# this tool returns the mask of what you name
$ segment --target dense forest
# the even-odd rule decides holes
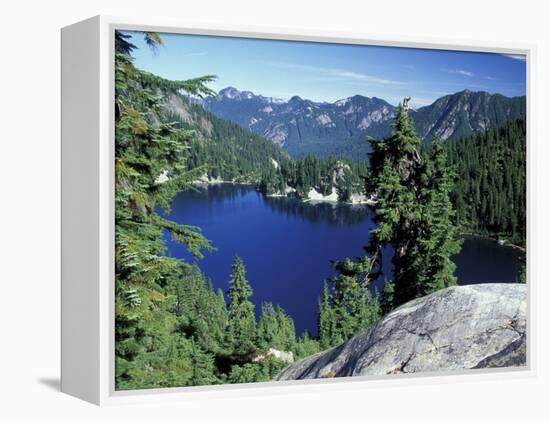
[[[354,194],[364,194],[364,182],[367,172],[367,164],[363,161],[357,162],[341,157],[334,157],[320,158],[311,154],[293,161],[286,162],[278,168],[271,167],[264,173],[260,183],[260,190],[264,193],[270,195],[287,195],[289,191],[296,197],[303,199],[308,197],[308,193],[312,189],[324,196],[330,195],[333,191],[337,192],[339,201],[346,202],[350,200]]]
[[[211,75],[185,81],[169,81],[135,68],[131,54],[136,48],[125,33],[116,32],[115,141],[115,247],[115,357],[117,390],[130,389],[268,381],[290,362],[342,343],[402,303],[455,284],[453,256],[461,249],[460,230],[469,230],[486,234],[503,235],[520,244],[525,237],[525,125],[522,121],[511,122],[499,129],[445,144],[435,140],[427,147],[423,146],[406,109],[398,107],[391,136],[382,140],[370,139],[371,155],[363,160],[351,161],[337,157],[321,158],[311,155],[295,160],[269,142],[233,124],[210,115],[200,107],[188,102],[191,118],[183,116],[166,107],[166,98],[177,94],[211,95],[207,84],[215,78]],[[177,224],[164,218],[158,209],[168,212],[174,196],[205,176],[257,185],[265,194],[294,194],[303,199],[311,188],[326,196],[336,189],[340,200],[347,201],[358,192],[371,198],[372,218],[376,226],[365,240],[364,255],[334,262],[335,277],[325,280],[318,311],[318,337],[313,337],[306,331],[297,336],[292,318],[276,303],[263,303],[257,319],[245,263],[236,255],[225,290],[215,290],[195,262],[214,248],[197,227]],[[382,275],[382,248],[392,248],[393,279],[387,280],[382,291],[371,291],[370,284]],[[169,257],[162,237],[165,231],[195,257],[189,261]],[[163,44],[157,33],[143,33],[146,42],[153,50]]]
[[[453,203],[456,210],[456,219],[462,231],[486,235],[508,240],[517,245],[525,246],[526,240],[526,126],[524,120],[509,121],[498,129],[490,129],[483,133],[473,136],[446,143],[450,165],[454,167],[457,174],[455,187],[452,194]]]

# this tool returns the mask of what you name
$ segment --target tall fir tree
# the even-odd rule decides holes
[[[271,303],[262,303],[262,309],[257,331],[257,344],[260,349],[274,348],[280,350],[290,351],[294,348],[296,339],[294,324],[292,320],[284,311],[280,306],[275,306]]]
[[[415,296],[422,296],[447,287],[455,285],[457,280],[454,274],[456,266],[451,259],[453,255],[459,252],[462,241],[458,239],[458,232],[454,222],[455,214],[450,197],[453,187],[455,174],[449,167],[447,153],[440,140],[436,138],[432,142],[429,153],[426,158],[421,174],[420,204],[422,209],[420,221],[419,234],[416,246],[413,252],[416,256],[414,260],[414,269],[416,280]]]
[[[191,354],[192,368],[192,376],[189,383],[194,386],[199,385],[210,385],[219,383],[219,381],[214,374],[214,361],[213,357],[204,351],[192,341],[192,350]]]
[[[336,327],[336,320],[332,306],[332,299],[327,279],[325,280],[323,286],[323,292],[318,304],[318,334],[321,348],[326,349],[340,342],[344,339],[337,336]]]
[[[331,289],[325,281],[323,295],[319,302],[319,338],[323,347],[328,347],[336,345],[350,338],[363,329],[377,321],[380,316],[380,309],[378,294],[372,295],[369,290],[369,278],[362,275],[369,272],[372,261],[369,257],[365,257],[354,260],[350,259],[335,263],[335,269],[338,273],[331,281]]]
[[[435,141],[429,154],[422,155],[422,145],[406,109],[400,105],[396,115],[392,135],[384,140],[371,139],[370,172],[366,182],[366,190],[373,200],[373,219],[377,227],[371,231],[368,244],[365,248],[366,256],[342,261],[335,266],[339,273],[333,282],[333,305],[339,330],[346,338],[364,322],[349,316],[362,313],[373,319],[373,305],[377,312],[388,312],[393,308],[410,300],[457,283],[453,274],[455,267],[450,257],[461,249],[453,222],[454,212],[449,198],[453,187],[453,175],[448,166],[445,150],[439,142]],[[393,280],[391,284],[386,283],[383,293],[383,305],[381,310],[378,299],[371,301],[371,308],[353,297],[360,297],[357,292],[382,274],[382,251],[387,245],[392,247]]]
[[[431,146],[429,154],[421,155],[422,144],[414,129],[412,122],[406,110],[400,106],[398,110],[392,136],[382,141],[372,141],[373,151],[371,158],[371,175],[368,188],[375,195],[374,221],[379,227],[372,232],[367,250],[374,256],[380,256],[381,248],[390,244],[393,249],[393,301],[390,307],[386,297],[385,308],[394,307],[413,299],[455,284],[456,280],[454,274],[455,266],[450,257],[461,249],[454,222],[454,212],[450,198],[453,187],[453,174],[449,167],[445,150],[439,141],[435,140]]]
[[[400,105],[396,116],[392,136],[382,141],[371,140],[372,152],[370,159],[371,171],[367,189],[374,194],[376,203],[373,207],[373,221],[379,226],[372,231],[367,251],[381,264],[381,250],[386,244],[392,245],[395,289],[394,294],[395,304],[400,304],[416,297],[416,274],[413,268],[415,256],[413,252],[418,236],[419,221],[421,214],[418,198],[420,187],[420,175],[422,163],[420,151],[421,142],[415,131],[406,109]]]
[[[240,257],[236,256],[232,266],[232,271],[229,282],[230,286],[227,293],[229,299],[228,306],[228,314],[229,318],[228,327],[228,341],[234,353],[240,355],[245,355],[255,350],[256,330],[256,322],[254,312],[254,305],[249,299],[252,294],[252,289],[245,276],[245,267]]]
[[[257,333],[257,340],[258,346],[262,349],[266,349],[277,346],[275,345],[278,341],[278,334],[279,336],[277,317],[273,304],[269,302],[270,303],[262,303],[260,319],[259,318]]]
[[[157,373],[166,369],[168,360],[162,363],[154,356],[166,351],[165,345],[172,342],[168,337],[175,328],[178,319],[168,312],[169,294],[165,287],[174,274],[187,265],[166,255],[162,232],[167,231],[175,241],[184,245],[191,254],[199,258],[203,250],[211,249],[209,241],[201,235],[199,229],[174,223],[162,217],[157,211],[158,205],[168,210],[170,201],[175,193],[186,188],[201,170],[186,171],[183,165],[187,157],[187,146],[193,136],[193,131],[178,129],[167,123],[157,124],[160,108],[159,90],[173,89],[196,94],[212,93],[205,85],[213,77],[205,77],[187,81],[169,81],[137,69],[133,63],[132,53],[136,48],[130,41],[130,35],[115,31],[115,273],[115,342],[116,388],[158,386]],[[158,34],[146,32],[143,36],[147,44],[154,49],[162,44]],[[164,183],[156,182],[162,170],[170,174],[169,180]],[[180,380],[185,378],[182,372],[174,377]],[[170,367],[174,370],[179,371],[182,365]]]

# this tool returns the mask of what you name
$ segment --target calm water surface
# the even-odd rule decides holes
[[[281,305],[293,319],[298,333],[306,329],[315,335],[316,327],[317,300],[322,289],[323,279],[334,275],[330,261],[361,255],[368,240],[369,230],[374,227],[366,207],[360,206],[304,203],[298,200],[283,198],[266,198],[251,187],[224,184],[178,194],[172,204],[172,211],[167,218],[182,224],[198,226],[217,250],[207,254],[198,264],[216,288],[227,291],[232,259],[238,254],[244,261],[247,271],[247,277],[254,291],[252,298],[258,314],[262,302],[269,301]],[[495,241],[476,237],[466,237],[460,254],[453,259],[457,265],[456,275],[460,284],[496,282],[514,282],[518,274],[521,251],[509,247],[499,246]],[[193,259],[182,246],[171,241],[167,236],[167,243],[170,255],[188,260]],[[390,250],[386,250],[384,261],[390,261]],[[381,289],[384,280],[380,279],[374,287]],[[384,271],[391,278],[391,267],[386,267]]]

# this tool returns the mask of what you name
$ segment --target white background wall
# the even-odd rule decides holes
[[[102,419],[106,420],[219,419],[292,420],[301,418],[344,421],[351,419],[443,419],[447,420],[482,419],[500,420],[547,419],[549,389],[548,304],[549,292],[545,240],[549,233],[545,216],[549,214],[547,188],[550,178],[547,161],[550,154],[548,106],[544,95],[549,93],[550,54],[548,13],[542,1],[407,1],[316,1],[280,0],[269,2],[255,0],[183,1],[153,0],[37,1],[4,1],[1,6],[0,81],[0,198],[0,418],[5,420],[20,419]],[[502,381],[466,380],[450,384],[407,387],[386,386],[380,389],[312,394],[300,394],[172,404],[98,408],[59,393],[59,257],[59,186],[60,182],[59,97],[60,27],[100,13],[104,14],[179,19],[187,21],[247,24],[302,28],[340,30],[385,35],[454,39],[533,43],[538,45],[534,136],[537,186],[533,191],[538,217],[533,223],[536,240],[532,248],[537,250],[531,274],[537,284],[538,355],[539,371],[536,378]]]

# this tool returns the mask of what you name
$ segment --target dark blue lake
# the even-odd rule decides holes
[[[369,231],[374,225],[371,221],[366,207],[354,205],[311,204],[288,198],[266,198],[251,187],[225,184],[179,193],[172,203],[172,211],[167,218],[182,224],[198,226],[217,250],[206,254],[204,259],[197,262],[203,271],[212,281],[214,287],[226,291],[233,258],[238,255],[243,259],[247,272],[247,278],[253,289],[252,299],[258,313],[262,302],[270,301],[281,306],[294,320],[298,335],[305,329],[316,335],[317,300],[322,288],[323,280],[334,274],[330,261],[361,255],[368,241]],[[519,270],[521,251],[501,245],[492,240],[475,237],[466,237],[460,254],[453,259],[457,265],[456,274],[460,284],[499,282],[515,282]],[[184,247],[171,241],[167,235],[166,240],[170,255],[190,261],[191,257]],[[380,279],[374,287],[381,289],[384,280]],[[385,263],[390,260],[388,252],[384,258]],[[391,277],[390,268],[386,268],[387,276]]]

